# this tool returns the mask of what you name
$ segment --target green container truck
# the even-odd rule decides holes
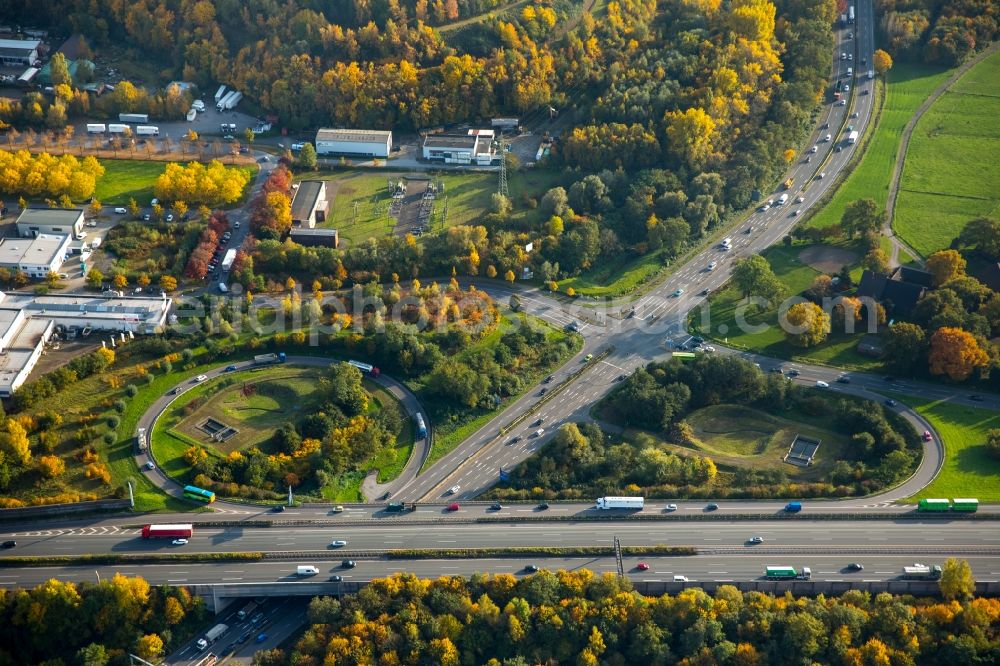
[[[948,499],[920,499],[918,505],[918,511],[923,512],[948,512],[951,508],[951,504]]]
[[[811,570],[807,567],[803,567],[801,571],[797,571],[794,567],[788,566],[766,566],[764,574],[765,578],[771,580],[809,580],[811,577]]]
[[[952,510],[958,512],[977,512],[979,504],[978,499],[970,498],[956,498],[952,500]]]

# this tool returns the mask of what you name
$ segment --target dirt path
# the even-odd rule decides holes
[[[528,2],[528,0],[514,0],[514,1],[499,7],[493,8],[487,12],[456,21],[437,28],[437,31],[441,34],[457,30],[474,23],[481,22],[491,16],[499,16],[511,9],[515,8]]]
[[[909,142],[916,125],[923,115],[937,99],[971,68],[1000,49],[999,41],[964,63],[946,80],[927,97],[908,122],[903,131],[891,179],[887,201],[885,222],[882,234],[892,241],[892,249],[890,257],[890,266],[897,266],[900,248],[904,249],[916,260],[922,264],[922,259],[916,251],[894,234],[892,223],[897,195]]]

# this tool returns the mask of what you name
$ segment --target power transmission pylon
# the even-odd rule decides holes
[[[505,198],[509,200],[509,193],[507,176],[506,153],[505,142],[501,131],[499,139],[499,148],[501,155],[501,160],[499,178],[498,193]]]

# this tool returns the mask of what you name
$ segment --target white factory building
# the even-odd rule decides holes
[[[43,234],[51,234],[66,235],[74,237],[81,233],[84,227],[84,209],[29,208],[25,208],[18,216],[16,222],[18,234],[23,237],[31,237]]]
[[[315,148],[318,155],[329,155],[355,157],[376,157],[387,158],[392,150],[392,131],[345,129],[319,129],[316,136]]]
[[[0,397],[9,397],[29,376],[53,331],[58,326],[77,330],[110,331],[120,336],[126,333],[156,333],[165,325],[172,302],[168,297],[137,296],[133,297],[110,297],[79,294],[57,294],[37,295],[30,293],[0,293]]]
[[[51,272],[57,272],[64,262],[71,238],[67,235],[41,234],[32,238],[0,238],[0,267],[6,268],[12,271],[24,271],[30,278],[43,279]]]
[[[422,150],[422,155],[424,160],[443,162],[447,164],[473,164],[481,166],[489,166],[497,156],[494,143],[494,129],[470,129],[466,132],[459,133],[429,134],[424,139]]]
[[[42,43],[38,40],[24,40],[0,39],[0,65],[6,67],[31,66],[39,62],[39,48]]]

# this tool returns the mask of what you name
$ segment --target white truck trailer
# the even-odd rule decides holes
[[[217,110],[221,112],[229,108],[227,105],[230,99],[236,95],[236,91],[230,91],[220,99],[217,103]]]
[[[94,123],[92,124],[87,124],[87,130],[88,134],[102,134],[106,132],[107,128],[105,124],[101,123]]]
[[[221,263],[221,270],[225,272],[230,270],[235,260],[237,253],[237,249],[228,249]]]
[[[850,145],[856,144],[859,137],[859,132],[855,130],[850,132],[847,139],[847,143]]]
[[[229,629],[228,625],[220,623],[211,628],[204,636],[203,638],[198,639],[196,644],[199,650],[205,650],[210,645],[217,641],[221,637],[227,633]]]
[[[595,508],[603,510],[618,509],[642,510],[644,506],[644,497],[602,497],[596,499]]]
[[[941,576],[942,572],[942,568],[937,565],[930,566],[918,563],[911,566],[903,566],[902,578],[916,580],[938,580]]]
[[[230,110],[236,107],[242,99],[243,95],[241,92],[234,91],[228,95],[219,103],[218,108],[219,111],[223,111]]]
[[[108,132],[111,134],[124,134],[128,129],[129,131],[129,126],[124,124],[108,124]]]
[[[140,136],[159,136],[159,130],[158,126],[140,125],[136,127],[136,134]]]
[[[149,123],[149,118],[148,114],[132,113],[119,113],[119,122],[124,123]]]
[[[215,94],[214,99],[217,104],[227,92],[227,86],[221,84],[220,86]]]

